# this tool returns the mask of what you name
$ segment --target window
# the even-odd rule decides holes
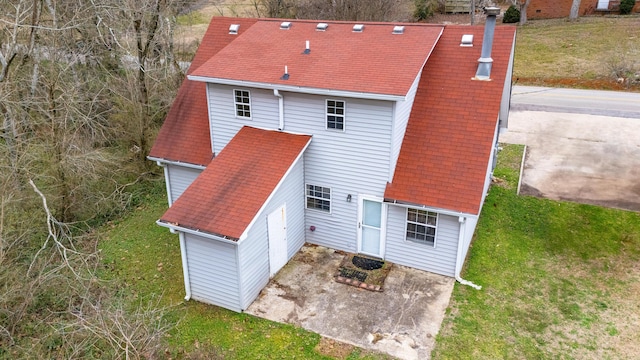
[[[323,211],[330,212],[331,190],[330,188],[319,186],[306,184],[306,207],[309,209],[314,209]]]
[[[236,116],[237,117],[251,118],[250,92],[247,90],[234,90],[235,97],[234,102],[235,102]]]
[[[407,218],[406,239],[410,241],[435,246],[435,239],[438,215],[437,213],[423,210],[409,208],[407,211]]]
[[[345,101],[327,100],[327,129],[332,129],[344,131]]]

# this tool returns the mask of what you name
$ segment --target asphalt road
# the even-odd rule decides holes
[[[640,93],[623,92],[596,90],[591,90],[522,86],[513,86],[511,111],[542,111],[562,113],[587,114],[640,119]]]

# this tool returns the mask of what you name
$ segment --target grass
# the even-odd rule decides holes
[[[325,341],[318,335],[293,326],[273,322],[192,301],[183,302],[184,290],[178,237],[154,223],[168,207],[161,191],[152,189],[144,200],[145,204],[120,221],[107,224],[101,233],[99,247],[103,260],[102,278],[109,281],[132,306],[154,302],[167,308],[165,318],[176,326],[168,334],[166,356],[172,358],[223,359],[378,359],[386,358],[348,345]]]
[[[637,264],[640,259],[640,214],[586,205],[517,196],[515,192],[522,153],[522,146],[506,145],[501,153],[495,176],[501,179],[490,191],[484,206],[468,261],[464,277],[483,286],[481,292],[456,284],[453,297],[433,354],[434,359],[497,359],[629,358],[640,352],[640,325],[637,320],[640,271]]]
[[[640,32],[640,16],[627,16],[623,17],[583,17],[573,23],[563,19],[530,21],[527,25],[518,27],[514,71],[514,79],[518,79],[522,82],[585,86],[591,84],[601,87],[616,87],[616,79],[625,74],[640,71]],[[619,87],[625,87],[621,83]]]

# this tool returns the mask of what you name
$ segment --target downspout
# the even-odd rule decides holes
[[[463,279],[460,274],[464,260],[463,254],[464,244],[464,238],[466,226],[466,218],[461,216],[458,219],[460,224],[458,245],[457,252],[457,256],[455,268],[455,279],[460,283],[471,287],[479,291],[482,287],[470,281]]]
[[[186,245],[183,232],[178,232],[181,252],[181,256],[183,268],[183,272],[185,291],[185,301],[190,300],[191,296],[190,280],[189,275],[187,258],[186,249]]]
[[[168,165],[159,161],[155,161],[157,165],[162,167],[163,169],[167,194],[168,206],[171,207],[172,205],[172,197],[169,179],[169,170]]]
[[[278,89],[274,89],[273,92],[274,92],[274,96],[278,97],[279,109],[279,125],[278,130],[283,132],[284,128],[284,99],[282,94],[280,94]]]

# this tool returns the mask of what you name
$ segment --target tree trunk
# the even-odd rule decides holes
[[[579,14],[579,10],[581,2],[581,0],[572,0],[572,5],[570,11],[569,19],[571,20],[575,20],[578,18]]]
[[[522,25],[526,24],[527,20],[527,9],[529,5],[531,0],[527,0],[525,1],[520,1],[520,25]]]

